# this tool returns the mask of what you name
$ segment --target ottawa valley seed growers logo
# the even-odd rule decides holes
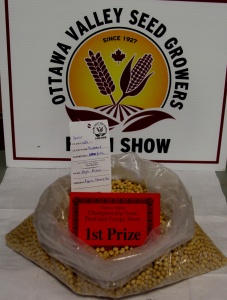
[[[144,129],[159,121],[168,118],[173,118],[171,115],[159,110],[153,109],[162,107],[167,99],[170,88],[170,71],[167,60],[159,47],[153,42],[146,37],[137,32],[127,29],[110,29],[98,33],[92,36],[82,43],[74,52],[70,60],[67,71],[67,89],[73,108],[66,106],[67,113],[72,121],[98,120],[107,119],[111,130],[121,123],[123,132],[130,132]]]
[[[142,148],[148,153],[154,152],[154,141],[150,136],[150,129],[152,125],[160,123],[164,120],[176,120],[177,112],[183,108],[186,100],[189,86],[189,73],[187,65],[187,59],[178,39],[167,30],[167,26],[157,19],[133,9],[130,13],[122,8],[110,8],[82,17],[66,30],[62,40],[56,44],[56,48],[53,52],[50,61],[49,75],[48,79],[49,91],[53,104],[58,105],[64,104],[65,110],[70,120],[75,122],[107,119],[110,129],[114,134],[116,139],[122,138],[120,144],[125,146],[119,150],[125,152],[131,150],[127,144],[131,140],[134,144],[131,151],[139,147],[138,152],[143,152]],[[167,153],[171,139],[156,135],[156,141],[166,146],[158,149],[158,153]],[[134,131],[141,135],[138,139],[133,136]],[[124,22],[124,27],[119,24]],[[127,138],[123,135],[127,132]]]

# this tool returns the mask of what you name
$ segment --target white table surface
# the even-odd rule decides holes
[[[34,169],[8,168],[0,187],[0,300],[67,300],[76,299],[85,300],[98,299],[93,297],[85,297],[74,294],[66,287],[52,276],[21,256],[5,246],[5,234],[14,228],[28,216],[32,213],[38,202],[40,196],[44,189],[56,179],[68,173],[68,169]],[[210,237],[219,249],[227,256],[227,205],[218,180],[214,172],[182,171],[178,171],[177,173],[192,196],[196,220],[199,224]],[[159,289],[151,291],[147,293],[128,297],[123,299],[140,300],[205,300],[209,299],[214,300],[223,300],[227,299],[227,267],[224,268]]]

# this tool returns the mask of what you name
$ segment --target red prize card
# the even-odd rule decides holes
[[[150,231],[154,228],[160,225],[160,194],[154,193],[135,194],[131,193],[93,193],[71,192],[70,197],[69,222],[69,230],[72,232],[82,240],[92,246],[102,246],[106,247],[115,246],[130,246],[134,247],[142,245]]]

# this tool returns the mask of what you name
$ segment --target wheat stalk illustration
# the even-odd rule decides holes
[[[154,73],[155,72],[153,72],[148,75],[147,74],[149,71],[152,65],[153,58],[151,54],[146,54],[141,58],[139,58],[134,67],[131,69],[132,62],[134,58],[134,55],[127,65],[124,70],[121,77],[120,84],[123,93],[121,97],[118,101],[117,104],[119,104],[125,97],[130,96],[134,96],[141,92],[150,76]]]
[[[115,88],[115,86],[108,70],[106,66],[100,53],[94,54],[90,49],[88,53],[90,57],[85,58],[85,61],[92,75],[101,94],[105,95],[109,95],[113,104],[115,105],[116,104],[114,98],[113,100],[112,92],[114,92]]]
[[[99,120],[103,118],[107,119],[111,130],[112,129],[119,125],[125,118],[127,118],[123,125],[123,129],[122,132],[131,132],[144,129],[164,119],[170,118],[175,119],[167,113],[150,109],[146,109],[137,106],[120,104],[125,97],[138,95],[144,88],[148,80],[155,72],[148,74],[152,66],[153,58],[150,53],[146,54],[139,58],[133,68],[132,65],[135,55],[133,56],[124,69],[121,75],[120,82],[120,87],[122,91],[122,95],[116,103],[112,95],[115,90],[115,86],[110,74],[100,53],[98,51],[95,55],[93,51],[89,50],[89,56],[84,59],[96,84],[101,94],[110,96],[112,104],[95,107],[100,112],[93,111],[93,109],[71,109],[66,107],[67,112],[72,121],[77,121]],[[100,136],[102,133],[102,128],[96,128]],[[119,57],[119,53],[114,53],[118,56],[113,60],[120,61]]]

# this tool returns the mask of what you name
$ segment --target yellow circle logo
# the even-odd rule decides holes
[[[145,119],[149,116],[150,121],[151,109],[157,109],[163,107],[168,97],[170,86],[170,69],[168,63],[164,54],[157,44],[149,38],[135,31],[128,29],[111,28],[95,34],[86,40],[76,49],[71,58],[68,66],[67,75],[67,85],[68,93],[72,103],[77,109],[66,108],[71,120],[82,120],[108,118],[111,129],[120,123],[125,124],[135,118],[134,122],[137,117]],[[138,127],[138,123],[133,122],[132,127],[126,126],[124,131],[132,131],[142,129],[153,124],[147,123],[146,122]],[[155,121],[172,117],[160,111],[158,111]],[[77,114],[80,112],[80,119]]]

